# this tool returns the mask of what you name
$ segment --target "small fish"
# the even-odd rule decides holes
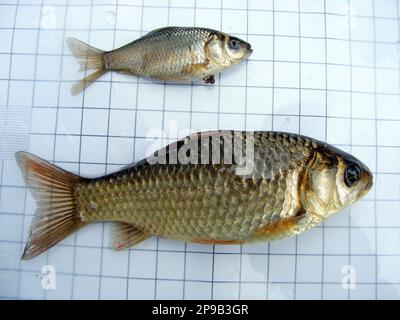
[[[31,227],[22,259],[30,259],[40,254],[83,226],[98,221],[112,221],[116,223],[113,238],[113,247],[118,250],[128,248],[152,236],[206,244],[240,244],[258,241],[268,241],[298,234],[317,225],[333,214],[350,205],[363,196],[372,188],[373,175],[365,165],[353,156],[325,143],[301,135],[272,132],[212,131],[193,134],[167,146],[141,161],[118,171],[98,178],[84,178],[68,172],[26,152],[16,152],[16,159],[37,202],[37,209]]]
[[[79,40],[72,38],[66,40],[71,51],[78,59],[81,66],[80,71],[94,68],[94,72],[72,86],[71,94],[78,94],[94,81],[108,71],[115,71],[126,74],[138,75],[160,80],[187,81],[202,79],[207,83],[213,84],[215,80],[215,75],[223,70],[248,58],[252,52],[250,44],[240,39],[212,29],[192,27],[167,27],[155,30],[132,42],[119,48],[109,51],[104,51],[94,48]]]

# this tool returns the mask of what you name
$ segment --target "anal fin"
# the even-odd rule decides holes
[[[151,237],[151,235],[146,234],[135,226],[131,224],[121,222],[117,222],[112,232],[112,247],[116,250],[123,250],[133,246]]]

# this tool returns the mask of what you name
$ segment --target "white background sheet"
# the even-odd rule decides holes
[[[400,68],[399,25],[400,4],[394,0],[243,0],[100,0],[86,1],[64,0],[0,0],[0,298],[54,299],[108,298],[129,299],[151,298],[274,299],[332,298],[365,299],[400,298]],[[169,133],[167,129],[175,124],[181,129],[207,130],[214,129],[281,130],[309,135],[336,145],[362,159],[375,174],[375,185],[367,197],[307,233],[282,241],[239,246],[206,246],[152,238],[128,251],[114,252],[109,247],[109,224],[92,224],[66,239],[46,253],[28,262],[19,260],[35,208],[34,201],[25,187],[13,157],[14,151],[27,150],[81,175],[96,176],[113,171],[144,156],[146,149],[153,141],[145,138],[151,128],[165,129],[164,137],[173,139],[186,133]],[[253,45],[254,52],[250,59],[217,77],[215,85],[193,84],[165,84],[131,76],[109,73],[87,89],[83,95],[70,96],[70,84],[83,76],[65,44],[67,36],[76,37],[97,47],[108,50],[125,44],[156,28],[167,25],[212,27],[246,39]],[[52,264],[56,270],[56,290],[43,290],[41,284],[41,267]],[[355,272],[356,287],[348,291],[341,286],[347,264]]]

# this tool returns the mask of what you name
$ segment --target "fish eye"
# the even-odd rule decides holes
[[[350,187],[355,185],[359,180],[361,176],[361,171],[358,165],[354,164],[351,164],[347,166],[347,167],[344,174],[344,180],[347,187]]]
[[[230,39],[228,44],[230,48],[230,49],[235,50],[237,50],[241,47],[240,42],[239,40],[235,39]]]

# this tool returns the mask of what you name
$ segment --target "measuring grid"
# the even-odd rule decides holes
[[[0,192],[0,284],[0,298],[174,298],[255,299],[300,298],[400,298],[400,126],[399,4],[395,1],[304,1],[201,1],[101,1],[2,1],[0,7],[0,43],[0,128],[2,136]],[[282,130],[309,135],[336,145],[362,159],[375,172],[375,187],[366,198],[309,232],[283,241],[239,246],[206,246],[152,238],[128,251],[114,253],[108,246],[110,225],[101,223],[87,227],[36,259],[26,262],[19,261],[35,205],[21,178],[20,172],[12,158],[13,152],[22,149],[28,150],[69,170],[87,175],[100,175],[142,158],[152,139],[145,139],[149,128],[167,128],[176,119],[179,128],[210,129]],[[166,25],[192,25],[212,27],[248,39],[255,51],[248,61],[222,74],[214,86],[200,84],[169,84],[109,73],[76,98],[69,95],[69,87],[84,75],[77,72],[78,64],[64,45],[66,37],[73,36],[105,50],[120,46],[151,30]],[[47,264],[55,265],[57,272],[57,289],[46,291],[40,288],[40,268]],[[357,288],[349,291],[342,288],[342,266],[350,263],[356,268]],[[14,122],[24,129],[18,140],[13,129]],[[165,143],[177,139],[166,132]]]

